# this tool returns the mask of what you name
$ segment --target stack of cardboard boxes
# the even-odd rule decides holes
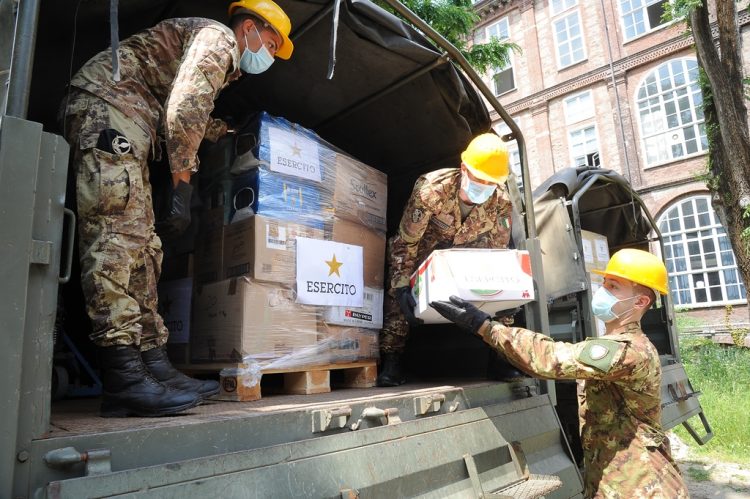
[[[160,289],[162,304],[175,293],[187,294],[187,320],[182,320],[183,334],[172,337],[189,344],[191,362],[237,362],[250,358],[272,367],[323,364],[376,358],[378,351],[378,332],[382,326],[387,186],[386,175],[342,153],[299,125],[262,113],[239,137],[230,137],[202,154],[198,182],[203,207],[199,216],[192,274],[194,285],[184,279],[162,283]],[[341,248],[358,247],[359,262],[343,264],[345,269],[357,268],[363,285],[356,288],[356,306],[330,306],[298,296],[299,286],[313,286],[300,280],[302,273],[315,266],[327,265],[323,278],[337,279],[341,273]],[[346,246],[332,246],[333,258],[298,252],[298,241],[333,241]],[[167,323],[178,323],[172,318],[164,317]],[[191,325],[189,334],[183,330],[187,323]],[[321,287],[316,279],[314,289]]]
[[[583,249],[585,269],[589,273],[591,290],[592,295],[603,285],[603,276],[592,273],[592,270],[605,270],[610,258],[608,239],[604,236],[590,231],[582,230],[581,235]],[[598,336],[603,336],[605,333],[605,325],[603,321],[593,318],[594,322],[596,323]]]

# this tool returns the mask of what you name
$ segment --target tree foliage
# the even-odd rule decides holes
[[[517,44],[492,38],[485,43],[475,44],[470,43],[473,37],[474,27],[480,19],[478,15],[474,10],[471,0],[402,0],[403,4],[424,20],[459,50],[473,67],[480,73],[486,73],[493,68],[500,68],[509,64],[511,50],[520,54],[521,50]],[[388,5],[381,2],[382,7],[392,12]]]

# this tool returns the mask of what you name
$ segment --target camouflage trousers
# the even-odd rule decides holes
[[[410,329],[409,325],[405,318],[398,302],[392,295],[393,290],[385,294],[384,313],[384,326],[380,336],[380,349],[382,353],[403,353],[405,349]]]
[[[72,148],[72,163],[76,181],[81,282],[92,327],[91,339],[97,346],[136,345],[143,351],[166,344],[168,332],[157,310],[157,287],[162,261],[161,241],[154,231],[154,217],[148,166],[151,141],[149,135],[125,115],[105,101],[85,92],[75,90],[65,104],[65,135]]]

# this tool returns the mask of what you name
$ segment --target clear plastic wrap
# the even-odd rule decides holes
[[[387,179],[384,174],[350,157],[302,127],[261,112],[238,136],[230,137],[206,150],[206,157],[201,157],[200,191],[209,222],[200,236],[206,238],[222,237],[221,244],[214,240],[196,242],[196,285],[193,302],[193,327],[190,340],[192,362],[224,362],[259,366],[263,369],[287,369],[378,358],[378,329],[382,327],[387,189]],[[362,247],[362,307],[300,305],[296,296],[297,265],[320,265],[324,259],[298,254],[296,240],[301,237]],[[341,262],[327,253],[325,260],[337,264]],[[221,228],[216,227],[216,219],[224,221]]]

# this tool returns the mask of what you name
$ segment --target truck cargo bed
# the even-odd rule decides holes
[[[441,382],[414,382],[397,387],[346,389],[338,389],[328,393],[305,395],[276,394],[251,402],[234,402],[208,401],[201,405],[179,415],[155,418],[103,418],[99,416],[100,398],[72,399],[59,401],[52,404],[50,431],[47,437],[52,438],[144,429],[159,429],[278,413],[365,402],[373,404],[395,397],[418,396],[439,392],[474,389],[498,384],[484,380],[463,380],[458,383],[447,381]]]
[[[221,490],[222,497],[340,497],[345,490],[358,497],[476,497],[490,491],[525,489],[536,491],[527,497],[580,498],[581,480],[548,394],[538,394],[539,382],[529,379],[512,384],[487,380],[447,379],[411,383],[395,388],[342,389],[315,395],[271,395],[250,403],[210,402],[175,417],[107,419],[98,416],[98,399],[67,400],[53,405],[51,432],[33,443],[29,462],[33,471],[32,490],[39,490],[39,497],[105,497],[136,493],[144,497],[205,497],[209,490]],[[80,462],[55,466],[72,454],[86,457]]]

